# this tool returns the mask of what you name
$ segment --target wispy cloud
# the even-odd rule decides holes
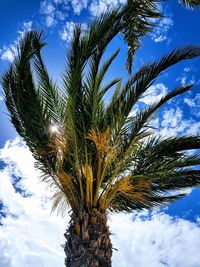
[[[88,0],[74,0],[70,1],[66,0],[45,0],[41,2],[40,7],[40,14],[42,14],[44,18],[44,22],[46,27],[52,27],[63,21],[68,17],[69,13],[69,12],[73,12],[76,15],[80,15],[81,12],[88,7]]]
[[[46,1],[42,1],[40,7],[40,12],[43,16],[44,14],[45,24],[48,27],[54,26],[57,22],[58,21],[56,20],[61,18],[57,16],[56,5],[60,3],[55,3],[52,1],[53,2],[49,1],[44,0]]]
[[[93,0],[90,5],[89,8],[89,12],[90,10],[91,15],[96,16],[100,15],[101,14],[107,10],[115,6],[122,4],[126,2],[125,0]]]
[[[3,48],[2,48],[0,53],[0,57],[2,60],[6,60],[10,62],[13,62],[15,53],[16,53],[16,46],[12,44],[13,45],[9,45],[9,47],[3,46]]]
[[[62,40],[65,41],[69,42],[72,38],[75,24],[73,21],[68,22],[68,20],[63,27],[62,31],[59,32],[59,35]]]
[[[44,18],[44,23],[46,27],[53,27],[56,25],[62,26],[63,21],[67,19],[70,13],[72,13],[79,16],[83,10],[87,10],[90,15],[94,17],[99,15],[113,7],[123,5],[127,0],[94,0],[90,1],[86,0],[74,0],[70,1],[66,0],[45,0],[41,2],[40,9],[40,13]],[[156,42],[162,42],[167,40],[169,43],[168,32],[173,25],[173,21],[171,15],[165,15],[167,16],[158,20],[154,20],[157,25],[154,29],[150,36]],[[162,10],[162,5],[158,5],[160,10]],[[72,23],[69,20],[68,23]],[[62,37],[62,33],[60,36]]]
[[[187,74],[189,73],[184,71],[181,76],[182,77],[179,77],[175,80],[181,83],[181,85],[190,84],[198,83],[198,80],[197,82],[194,75],[190,76]]]
[[[170,41],[168,35],[169,30],[173,27],[173,21],[171,17],[166,15],[166,17],[159,19],[158,24],[157,22],[156,26],[150,36],[154,42],[159,43],[165,41]]]
[[[189,119],[185,117],[186,113],[179,107],[172,107],[168,108],[164,108],[164,109],[159,115],[155,120],[154,118],[156,124],[157,132],[158,135],[164,137],[185,135],[199,135],[200,133],[200,122],[197,121],[192,118]],[[196,116],[200,115],[196,111]],[[187,100],[185,103],[187,103],[188,104]],[[193,105],[190,103],[189,101],[190,105]]]
[[[173,108],[173,107],[168,108],[170,109],[165,108],[159,118],[160,127],[158,130],[158,134],[165,137],[181,135],[181,134],[185,134],[189,129],[191,127],[191,123],[196,123],[191,120],[192,119],[189,120],[184,117],[184,114],[182,109],[178,107]]]
[[[68,42],[70,42],[73,36],[74,28],[76,23],[72,21],[67,21],[62,28],[62,29],[63,30],[59,31],[59,35],[62,40]],[[82,30],[82,34],[83,33],[87,31],[87,25],[86,23],[82,23],[81,26]]]
[[[89,1],[87,0],[71,0],[71,4],[74,12],[74,14],[79,15],[80,15],[80,14],[82,10],[87,8],[88,6]]]
[[[189,67],[185,67],[184,70],[184,72],[190,72],[191,70],[191,68]]]
[[[90,1],[86,0],[74,0],[70,1],[66,0],[45,0],[41,2],[40,9],[40,14],[42,14],[44,18],[45,26],[50,27],[54,26],[61,22],[68,17],[69,13],[70,12],[71,12],[75,15],[79,16],[83,10],[87,10],[91,16],[97,16],[101,14],[105,11],[112,7],[120,5],[126,1],[124,0],[94,0]]]
[[[19,40],[24,36],[24,34],[32,29],[32,21],[28,21],[30,22],[25,22],[21,25],[21,29],[19,30],[17,34],[18,34],[17,39],[11,44],[7,46],[3,46],[2,50],[1,48],[0,51],[0,57],[2,60],[6,60],[10,62],[13,62],[15,56],[17,52],[17,45],[19,44]]]
[[[197,117],[200,117],[200,113],[199,109],[200,103],[200,93],[199,93],[193,98],[189,98],[191,97],[184,98],[184,102],[190,109],[191,114],[192,114]]]
[[[24,36],[25,33],[31,31],[33,23],[32,21],[27,21],[29,22],[24,22],[21,27],[21,28],[18,32],[18,33],[20,36]]]
[[[162,127],[166,127],[177,128],[177,127],[180,123],[182,119],[183,115],[183,111],[179,108],[173,109],[175,108],[171,108],[169,109],[164,111],[163,114],[162,119],[163,117],[162,124],[161,122]]]
[[[196,98],[195,100],[196,96],[194,99],[190,98],[186,98],[184,99],[184,103],[185,103],[190,107],[196,107],[197,104],[194,102],[196,102]]]
[[[167,94],[168,89],[163,83],[160,83],[150,86],[146,92],[145,96],[140,99],[140,101],[148,105],[158,101]]]
[[[198,122],[195,122],[191,123],[190,127],[187,129],[186,134],[187,135],[194,135],[192,136],[197,135],[199,136],[200,134],[200,122],[196,121]],[[199,115],[200,117],[200,114]]]

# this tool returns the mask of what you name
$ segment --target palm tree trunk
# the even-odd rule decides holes
[[[105,212],[101,212],[94,209],[90,212],[82,211],[79,215],[72,214],[70,224],[68,229],[64,235],[67,241],[64,246],[66,257],[65,263],[66,267],[111,267],[112,247],[109,229],[107,225],[107,217]]]

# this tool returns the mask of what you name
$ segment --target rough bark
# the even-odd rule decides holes
[[[98,211],[95,209],[89,212],[83,211],[78,215],[72,214],[70,224],[68,229],[64,235],[67,241],[66,242],[64,248],[66,256],[65,265],[68,267],[111,267],[112,247],[109,229],[107,225],[107,218],[106,213]]]

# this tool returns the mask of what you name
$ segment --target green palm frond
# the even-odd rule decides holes
[[[43,111],[43,107],[38,94],[37,89],[35,85],[31,68],[31,60],[34,55],[35,51],[34,47],[32,45],[32,39],[36,33],[30,32],[21,41],[18,48],[18,53],[15,58],[14,63],[6,74],[3,78],[3,84],[6,101],[6,104],[11,113],[11,118],[17,127],[18,133],[24,137],[30,145],[32,147],[37,147],[37,145],[42,144],[48,143],[48,137],[46,132],[47,128],[47,122],[44,115]]]
[[[175,171],[171,173],[163,175],[163,176],[159,177],[159,175],[155,178],[153,180],[154,184],[155,183],[154,187],[156,190],[156,186],[160,191],[175,190],[180,189],[197,186],[198,185],[200,184],[200,170],[186,169],[185,170],[177,171]]]
[[[42,103],[43,103],[45,112],[51,119],[55,121],[55,123],[60,123],[61,117],[63,117],[63,111],[64,99],[59,96],[58,89],[57,85],[50,79],[47,71],[43,62],[40,51],[39,50],[34,58],[34,68],[35,68],[38,80],[38,88]]]
[[[141,0],[131,1],[133,0],[128,0],[123,10],[123,27],[122,32],[124,35],[124,39],[128,46],[128,51],[127,64],[126,62],[128,72],[131,73],[132,66],[133,62],[132,62],[136,51],[140,46],[140,38],[146,36],[152,29],[152,25],[153,27],[154,23],[150,21],[150,18],[155,18],[153,19],[159,18],[162,16],[160,12],[159,13],[157,3],[160,1],[155,0],[151,1]]]
[[[126,122],[128,116],[131,111],[134,107],[137,102],[143,95],[153,83],[158,76],[165,70],[171,66],[183,60],[186,60],[200,55],[200,51],[199,47],[187,46],[180,49],[176,49],[171,52],[159,60],[144,66],[137,71],[130,80],[129,80],[118,94],[118,95],[113,98],[107,110],[107,119],[109,124],[113,127],[112,123],[115,125],[117,121],[122,121],[120,129]]]
[[[194,166],[199,164],[199,155],[195,155],[191,156],[187,155],[184,151],[195,149],[199,149],[200,145],[200,141],[199,137],[189,136],[187,137],[173,137],[165,139],[156,138],[156,137],[147,139],[146,144],[141,146],[133,156],[130,161],[134,162],[134,167],[132,170],[133,174],[138,175],[148,174],[155,173],[163,173],[169,170],[174,170],[178,168],[182,168],[190,166]]]
[[[87,112],[87,116],[86,121],[88,126],[87,127],[85,123],[85,129],[87,133],[90,129],[99,127],[104,112],[103,105],[103,98],[106,92],[120,81],[120,79],[115,79],[110,82],[106,84],[102,85],[102,83],[104,80],[106,74],[110,66],[120,51],[118,49],[110,58],[103,63],[101,67],[99,65],[99,60],[95,57],[97,56],[92,57],[92,61],[90,65],[90,70],[85,84],[84,85],[87,89],[82,101],[84,101],[84,108]]]
[[[46,107],[50,102],[55,104],[50,87],[50,82],[48,79],[48,75],[42,61],[37,61],[40,56],[40,50],[44,45],[42,32],[31,31],[27,33],[23,39],[20,42],[18,46],[18,52],[15,57],[14,62],[4,76],[2,80],[7,107],[10,112],[12,121],[17,131],[24,139],[38,162],[38,167],[53,179],[54,183],[58,184],[57,180],[54,175],[56,163],[56,157],[51,155],[48,148],[51,138],[49,126],[54,118],[52,109]],[[36,71],[38,78],[38,85],[35,81],[35,73],[32,72],[34,66],[36,67]],[[43,93],[41,88],[43,85]],[[44,93],[46,89],[46,96]],[[38,65],[36,66],[36,61]],[[57,105],[58,108],[61,107]]]
[[[160,99],[157,103],[152,104],[148,107],[143,110],[137,115],[132,127],[130,135],[130,142],[128,143],[131,143],[134,138],[141,133],[139,132],[143,133],[143,128],[147,127],[148,129],[148,122],[154,113],[168,101],[173,98],[177,96],[190,90],[191,90],[192,86],[193,85],[186,85],[176,88],[165,96]]]
[[[151,117],[168,101],[191,89],[193,85],[185,85],[174,89],[163,97],[159,101],[139,110],[135,115],[131,115],[138,102],[144,95],[159,75],[171,66],[183,60],[190,59],[200,55],[200,47],[188,46],[174,50],[162,58],[144,66],[138,70],[124,83],[121,77],[115,77],[105,82],[110,67],[119,54],[119,48],[106,61],[104,57],[106,49],[110,42],[118,35],[123,35],[125,42],[128,46],[128,69],[131,73],[132,60],[139,45],[139,39],[147,35],[153,25],[149,19],[161,17],[157,7],[158,0],[142,1],[130,1],[119,7],[110,10],[94,20],[90,25],[87,32],[83,32],[80,25],[76,25],[67,56],[67,64],[62,76],[62,91],[49,75],[42,57],[42,49],[45,45],[43,33],[34,31],[27,32],[20,42],[14,61],[3,77],[2,82],[7,107],[11,115],[11,120],[19,134],[23,137],[37,161],[37,165],[44,174],[42,179],[56,189],[53,205],[53,209],[61,207],[62,211],[68,204],[76,214],[82,209],[96,208],[102,211],[108,209],[112,211],[127,211],[152,207],[173,201],[184,195],[174,190],[199,185],[200,181],[200,174],[197,168],[200,164],[200,154],[189,155],[185,152],[192,149],[200,149],[200,140],[198,136],[174,137],[164,139],[152,137],[154,130],[151,126]],[[111,87],[114,91],[109,104],[104,100]]]
[[[129,169],[130,183],[132,183],[134,187],[139,181],[143,181],[143,187],[141,188],[137,186],[134,192],[137,196],[135,198],[133,193],[128,198],[122,194],[114,199],[110,206],[111,210],[130,210],[134,207],[137,209],[169,203],[175,199],[183,197],[182,192],[177,190],[200,185],[200,171],[192,168],[195,166],[200,164],[200,155],[198,154],[190,156],[185,151],[192,149],[199,149],[200,143],[200,137],[188,136],[186,137],[171,137],[167,139],[153,138],[149,138],[145,143],[141,143],[140,148],[136,150],[134,154],[129,156],[130,167]]]

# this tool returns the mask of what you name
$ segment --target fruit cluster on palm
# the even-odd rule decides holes
[[[86,32],[82,32],[81,26],[76,25],[67,58],[67,66],[62,76],[63,84],[61,89],[49,76],[41,55],[41,50],[45,45],[42,32],[30,31],[21,40],[15,60],[3,77],[2,84],[4,90],[6,104],[9,111],[13,125],[26,142],[37,161],[37,167],[43,171],[43,180],[55,188],[53,209],[59,208],[63,211],[70,206],[71,212],[71,220],[68,229],[65,234],[67,241],[64,247],[66,255],[65,266],[111,266],[112,246],[110,239],[110,234],[107,224],[107,212],[133,211],[152,207],[170,202],[184,196],[174,189],[196,186],[200,183],[200,171],[193,167],[200,164],[200,155],[187,155],[187,150],[200,148],[200,137],[196,136],[173,137],[162,139],[153,134],[150,127],[152,115],[169,100],[191,89],[192,84],[182,85],[168,93],[158,101],[141,110],[134,117],[131,112],[140,99],[161,73],[171,66],[183,60],[189,59],[200,55],[200,47],[189,46],[174,50],[160,59],[144,66],[131,75],[131,69],[133,57],[140,44],[138,39],[145,36],[151,29],[153,25],[149,18],[159,18],[160,14],[156,7],[157,1],[129,1],[124,5],[118,8],[114,8],[93,21]],[[117,34],[123,35],[128,47],[127,67],[130,75],[128,80],[114,79],[105,84],[104,78],[110,66],[118,55],[119,49],[103,63],[102,58],[108,45]],[[105,95],[111,88],[116,88],[109,104],[105,104]],[[199,1],[182,1],[191,7],[199,5]]]

